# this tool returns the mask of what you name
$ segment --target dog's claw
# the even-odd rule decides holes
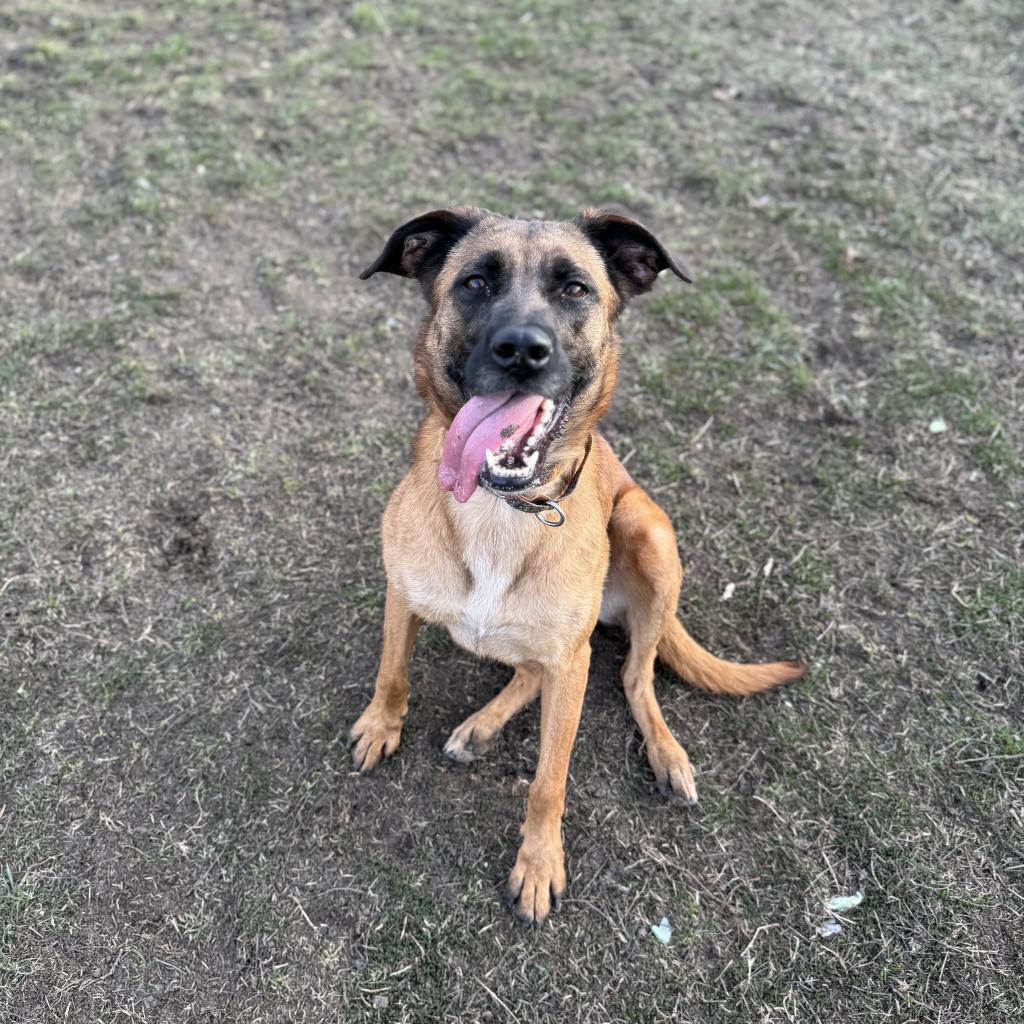
[[[400,718],[396,722],[390,718],[378,713],[371,703],[351,729],[349,735],[349,746],[354,770],[363,774],[372,771],[382,759],[391,755],[398,749],[401,737],[402,722]]]
[[[658,791],[672,803],[681,806],[690,806],[697,803],[697,794],[692,766],[686,753],[674,739],[671,742],[648,747],[648,759],[656,780]]]
[[[444,752],[448,758],[462,764],[469,764],[476,760],[489,750],[493,742],[494,736],[486,733],[473,722],[476,716],[472,716],[454,730],[444,746]]]
[[[681,806],[692,806],[696,805],[698,801],[695,791],[687,792],[676,787],[670,782],[666,780],[658,783],[658,792],[671,803]]]
[[[560,842],[548,843],[528,843],[524,841],[505,887],[506,899],[519,921],[536,929],[541,927],[551,910],[559,909],[565,889],[564,860]]]

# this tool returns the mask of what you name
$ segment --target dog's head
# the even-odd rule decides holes
[[[610,211],[589,209],[570,222],[516,220],[471,207],[436,210],[405,223],[392,234],[379,258],[360,275],[364,279],[380,271],[418,279],[431,308],[422,328],[416,355],[416,378],[421,394],[430,407],[450,423],[440,470],[441,484],[463,502],[479,484],[502,495],[528,492],[547,480],[564,457],[573,458],[608,405],[617,379],[618,345],[614,322],[630,298],[648,290],[664,268],[686,281],[690,279],[651,232],[632,219]]]

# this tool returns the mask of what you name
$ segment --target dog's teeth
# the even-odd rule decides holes
[[[504,464],[508,453],[501,448],[496,452],[490,449],[485,450],[486,467],[489,473],[495,479],[510,481],[527,479],[532,476],[539,460],[539,451],[522,452],[522,466],[509,466]]]

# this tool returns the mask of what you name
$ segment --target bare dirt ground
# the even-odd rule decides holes
[[[396,3],[8,0],[0,8],[0,1020],[7,1022],[377,1021],[1012,1022],[1024,1012],[1024,756],[1021,411],[1024,12],[1019,2],[811,3]],[[420,298],[406,282],[355,277],[405,217],[452,201],[553,217],[612,200],[628,205],[693,267],[696,286],[666,280],[625,317],[622,384],[605,432],[676,522],[688,576],[681,613],[696,636],[725,657],[807,657],[815,667],[799,685],[743,703],[713,698],[661,677],[665,714],[698,766],[701,804],[681,811],[657,797],[618,684],[622,636],[598,632],[564,829],[572,891],[541,933],[520,931],[499,902],[537,750],[537,709],[522,714],[484,761],[460,768],[440,753],[446,734],[507,678],[428,629],[418,643],[403,749],[371,779],[351,776],[344,735],[371,692],[383,601],[378,515],[404,468],[420,408],[409,373]],[[818,936],[829,896],[862,891],[832,937]],[[649,930],[664,914],[676,931],[666,947]]]

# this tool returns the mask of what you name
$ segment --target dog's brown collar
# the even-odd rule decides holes
[[[565,521],[565,515],[559,503],[572,495],[576,488],[592,448],[594,435],[590,434],[587,439],[584,455],[564,486],[558,498],[542,498],[536,501],[532,501],[513,496],[503,497],[507,504],[514,509],[535,515],[541,523],[554,527],[561,526]],[[557,519],[546,518],[544,513],[553,512],[557,515]]]

